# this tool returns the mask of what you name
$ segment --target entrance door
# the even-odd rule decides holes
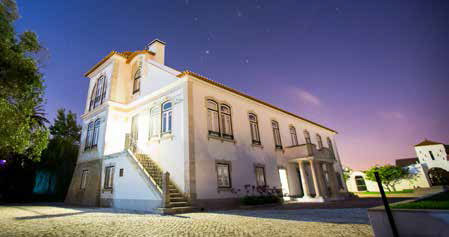
[[[287,175],[286,169],[282,169],[284,168],[280,169],[279,170],[279,174],[281,183],[282,191],[282,192],[284,196],[288,196],[289,195],[289,191]]]

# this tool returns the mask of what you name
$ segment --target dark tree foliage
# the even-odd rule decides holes
[[[44,89],[42,77],[38,66],[37,59],[38,53],[43,50],[34,32],[27,31],[17,36],[12,23],[18,18],[17,6],[14,0],[0,0],[0,114],[0,153],[0,157],[7,157],[13,155],[25,155],[24,157],[31,159],[38,160],[42,150],[46,147],[48,139],[48,131],[44,124],[48,122],[42,109]]]
[[[79,141],[81,130],[81,126],[77,124],[76,115],[70,111],[67,114],[64,109],[58,109],[57,116],[50,128],[51,139],[50,140],[47,148],[43,151],[41,159],[38,166],[39,169],[48,171],[52,173],[56,176],[56,195],[58,199],[63,199],[68,189],[76,163],[79,149]]]
[[[448,185],[449,183],[449,172],[441,168],[436,167],[431,169],[430,169],[428,173],[431,181],[432,185]]]

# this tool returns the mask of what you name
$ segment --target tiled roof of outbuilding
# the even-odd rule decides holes
[[[425,139],[425,140],[415,145],[415,147],[423,146],[434,145],[444,144],[440,142],[437,142]]]

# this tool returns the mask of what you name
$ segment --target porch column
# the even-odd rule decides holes
[[[321,192],[318,178],[316,170],[315,162],[312,160],[310,160],[310,162],[312,174],[313,181],[316,195],[315,198],[317,198],[322,196]]]
[[[330,186],[331,190],[333,196],[336,196],[339,190],[337,180],[335,179],[337,179],[334,168],[332,163],[328,163],[327,166],[328,171],[329,175]]]
[[[310,194],[308,186],[307,177],[305,173],[304,165],[302,161],[298,161],[299,169],[300,167],[300,172],[302,187],[303,190],[302,191],[304,196],[302,197],[310,197]]]

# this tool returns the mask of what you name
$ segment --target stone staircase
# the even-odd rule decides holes
[[[164,208],[163,213],[182,213],[191,211],[194,209],[190,205],[189,201],[187,199],[179,190],[173,183],[170,179],[168,183],[167,195],[168,199]],[[164,189],[164,175],[163,171],[148,155],[142,154],[135,154],[135,156],[139,162],[148,173],[157,185],[162,193]]]

